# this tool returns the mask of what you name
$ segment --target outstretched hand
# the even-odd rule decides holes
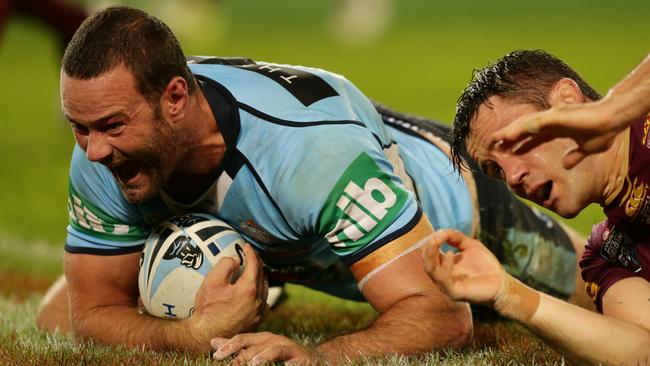
[[[566,152],[562,162],[563,166],[568,169],[574,166],[588,155],[602,152],[606,150],[613,144],[615,136],[626,128],[633,122],[643,117],[641,116],[613,112],[612,102],[604,100],[603,101],[579,104],[569,104],[551,108],[547,110],[526,115],[519,118],[508,125],[493,133],[491,137],[493,143],[501,148],[512,149],[513,153],[531,148],[558,137],[567,137],[573,139],[578,145]]]
[[[503,286],[505,278],[505,272],[497,259],[482,243],[455,230],[439,230],[434,233],[426,246],[422,249],[426,271],[440,289],[452,299],[458,301],[467,301],[479,304],[492,304]],[[459,249],[460,253],[447,252],[442,254],[439,249],[444,242]]]
[[[210,342],[211,346],[215,351],[212,357],[218,360],[222,360],[235,356],[233,363],[251,365],[264,364],[279,361],[286,361],[287,363],[301,365],[309,365],[314,364],[317,360],[309,350],[290,339],[286,337],[267,332],[258,333],[240,334],[229,339],[225,338],[215,338]]]

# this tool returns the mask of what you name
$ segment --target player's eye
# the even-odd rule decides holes
[[[89,132],[88,128],[84,126],[77,123],[71,122],[70,123],[70,124],[74,133],[83,135],[87,135]]]
[[[494,179],[500,180],[504,180],[503,172],[499,165],[493,161],[486,161],[481,165],[481,169],[485,174]]]
[[[110,134],[117,134],[121,132],[124,126],[124,122],[110,122],[105,125],[102,129],[103,132],[106,132]]]

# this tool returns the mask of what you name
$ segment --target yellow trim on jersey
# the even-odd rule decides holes
[[[587,294],[587,295],[591,297],[593,302],[596,302],[597,296],[600,289],[600,287],[597,283],[593,282],[586,282],[585,285],[585,290]]]
[[[365,283],[369,274],[380,267],[394,260],[403,254],[416,243],[433,233],[433,228],[425,215],[422,215],[419,221],[411,230],[400,237],[381,247],[355,263],[350,268],[352,273],[362,288]]]

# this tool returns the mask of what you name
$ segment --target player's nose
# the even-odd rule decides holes
[[[112,146],[108,143],[106,135],[100,132],[91,131],[88,136],[86,147],[86,155],[89,160],[94,162],[105,163],[110,160],[111,155],[113,150]]]
[[[519,194],[519,191],[522,190],[525,176],[529,173],[524,163],[520,159],[512,158],[504,159],[500,164],[503,170],[505,176],[505,180],[509,187]]]

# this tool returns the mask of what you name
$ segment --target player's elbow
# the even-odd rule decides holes
[[[434,313],[429,324],[427,333],[430,338],[430,346],[428,350],[435,349],[452,349],[457,350],[470,345],[473,335],[473,328],[471,312],[468,304],[464,303],[456,303],[452,308],[448,308],[447,311],[438,311]]]
[[[470,345],[473,337],[473,322],[469,305],[462,303],[462,309],[458,310],[453,318],[453,322],[450,326],[450,338],[449,347],[455,349],[460,349]]]
[[[58,331],[65,333],[69,332],[71,326],[70,322],[68,301],[67,296],[67,290],[64,277],[60,277],[51,287],[44,296],[38,309],[36,316],[36,324],[39,329],[52,333]]]

